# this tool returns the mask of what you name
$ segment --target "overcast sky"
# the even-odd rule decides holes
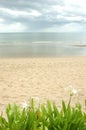
[[[86,0],[0,0],[0,32],[35,32],[33,31],[42,32],[85,32],[86,30]]]

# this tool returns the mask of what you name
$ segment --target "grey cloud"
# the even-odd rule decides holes
[[[43,28],[47,28],[52,27],[57,25],[58,26],[63,26],[67,24],[73,23],[86,24],[86,21],[85,20],[81,21],[83,20],[68,20],[67,17],[69,17],[69,18],[73,16],[75,17],[80,16],[86,18],[86,15],[81,12],[78,12],[78,8],[80,7],[76,6],[78,7],[73,7],[77,9],[76,11],[74,10],[70,11],[72,10],[65,10],[61,12],[52,10],[52,6],[57,5],[62,6],[60,7],[65,7],[64,0],[45,0],[47,1],[41,0],[7,0],[9,1],[5,0],[0,0],[0,7],[2,8],[6,8],[14,10],[24,11],[29,12],[32,10],[36,10],[40,12],[42,14],[39,17],[29,16],[22,15],[17,17],[14,15],[13,17],[12,15],[2,11],[1,13],[0,11],[0,18],[6,19],[5,20],[5,24],[10,24],[14,22],[19,22],[26,26],[28,31],[28,28],[32,29],[33,31],[38,30],[42,30]],[[61,18],[58,18],[58,16],[61,16]]]
[[[49,7],[49,5],[53,5],[57,4],[62,5],[63,4],[63,0],[52,0],[54,1],[50,0],[45,0],[47,1],[41,0],[8,0],[10,1],[4,0],[0,0],[0,6],[3,7],[11,8],[22,9],[33,8],[37,8],[38,9],[42,7],[44,8],[48,5]]]

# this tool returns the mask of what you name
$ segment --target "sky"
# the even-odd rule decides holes
[[[86,0],[0,0],[0,32],[85,32],[86,30]]]

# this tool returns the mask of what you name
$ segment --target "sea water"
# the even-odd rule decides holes
[[[32,33],[0,33],[0,57],[49,57],[66,56],[86,56],[86,34],[84,33],[40,33],[34,32]]]

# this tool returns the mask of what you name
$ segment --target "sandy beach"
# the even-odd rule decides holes
[[[62,57],[60,58],[0,58],[0,111],[4,110],[5,106],[9,103],[16,103],[20,104],[25,101],[29,101],[27,100],[31,97],[39,97],[40,101],[45,102],[46,99],[51,99],[49,100],[55,101],[59,107],[62,99],[63,99],[68,102],[69,96],[68,92],[65,92],[64,88],[70,85],[71,85],[76,89],[78,90],[78,96],[76,100],[74,97],[73,102],[76,102],[77,99],[82,105],[84,103],[84,99],[86,99],[86,57]]]

